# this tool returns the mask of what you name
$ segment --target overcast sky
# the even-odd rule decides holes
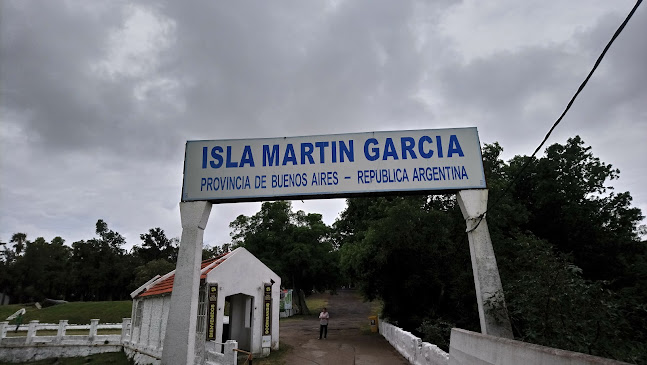
[[[186,140],[257,138],[411,129],[478,127],[481,143],[501,143],[506,161],[517,154],[530,155],[559,115],[635,2],[630,0],[350,1],[208,1],[200,3],[107,1],[2,1],[0,8],[0,240],[7,242],[15,232],[26,232],[29,239],[62,237],[69,243],[94,237],[95,222],[100,218],[126,237],[129,246],[140,243],[139,234],[160,226],[171,237],[181,236],[179,209]],[[547,144],[565,143],[568,138],[579,134],[597,157],[621,170],[620,179],[613,182],[617,192],[630,191],[636,207],[647,213],[647,8],[643,4],[611,49],[596,74]],[[213,205],[204,243],[216,245],[230,241],[228,224],[239,214],[255,214],[261,203]],[[293,201],[294,209],[323,213],[325,222],[331,225],[345,206],[344,200]]]

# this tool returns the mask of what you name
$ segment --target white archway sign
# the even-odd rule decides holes
[[[482,333],[512,339],[512,330],[505,306],[501,282],[485,218],[478,218],[486,211],[488,197],[482,163],[480,144],[476,127],[451,129],[398,131],[298,137],[234,140],[188,141],[186,145],[182,197],[180,205],[182,233],[163,349],[162,364],[192,364],[194,357],[200,267],[203,235],[213,203],[290,199],[310,199],[410,193],[455,193],[466,222]],[[486,304],[494,299],[496,309],[486,308]]]

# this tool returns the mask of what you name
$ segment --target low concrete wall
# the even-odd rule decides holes
[[[37,330],[43,330],[37,321],[31,321],[28,326],[26,337],[6,337],[9,326],[7,322],[0,322],[0,361],[9,362],[17,362],[36,361],[49,358],[87,356],[94,354],[110,352],[119,352],[122,348],[122,344],[125,334],[117,335],[97,335],[98,320],[92,320],[89,330],[89,335],[66,335],[67,321],[61,321],[57,328],[57,336],[36,336]]]
[[[120,352],[122,348],[120,343],[115,344],[111,343],[107,344],[99,343],[93,345],[89,345],[84,341],[78,345],[69,343],[63,344],[48,344],[42,343],[31,345],[26,345],[4,346],[0,347],[0,362],[22,362],[43,360],[49,358],[72,357],[81,357],[95,354],[111,352]]]
[[[449,354],[439,348],[435,345],[425,342],[420,339],[409,332],[405,331],[382,320],[379,320],[379,331],[392,346],[404,357],[412,364],[417,365],[449,365]]]
[[[628,364],[622,362],[588,355],[580,353],[567,351],[498,337],[490,336],[456,328],[451,331],[449,365],[476,364],[489,365],[487,364],[514,365],[518,364],[531,365],[549,364],[558,365],[607,365]]]
[[[205,347],[206,355],[205,365],[237,365],[237,352],[234,350],[238,348],[238,342],[233,340],[229,340],[223,344],[217,344],[213,341],[207,342]],[[218,350],[221,346],[223,350],[221,354]]]

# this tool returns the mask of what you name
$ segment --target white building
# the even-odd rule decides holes
[[[208,353],[222,353],[226,340],[237,340],[239,349],[251,352],[255,357],[268,356],[270,349],[279,350],[279,307],[281,278],[243,247],[237,249],[227,254],[202,262],[201,269],[195,352],[196,356],[195,364],[204,364]],[[150,363],[159,364],[162,352],[175,270],[163,276],[157,276],[132,293],[133,305],[131,337],[124,348],[129,356],[133,357],[137,363]]]

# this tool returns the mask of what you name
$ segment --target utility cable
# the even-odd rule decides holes
[[[487,212],[497,206],[497,205],[519,179],[524,171],[548,139],[553,131],[562,120],[573,104],[575,100],[587,84],[609,49],[618,36],[622,32],[626,25],[642,2],[642,0],[637,0],[634,6],[623,22],[618,28],[611,39],[607,44],[595,63],[593,67],[589,73],[567,105],[563,112],[547,133],[542,141],[532,154],[522,166],[514,179],[509,183],[504,191],[486,211],[480,215],[478,221],[473,228],[467,230],[468,233],[474,231],[485,217]]]

